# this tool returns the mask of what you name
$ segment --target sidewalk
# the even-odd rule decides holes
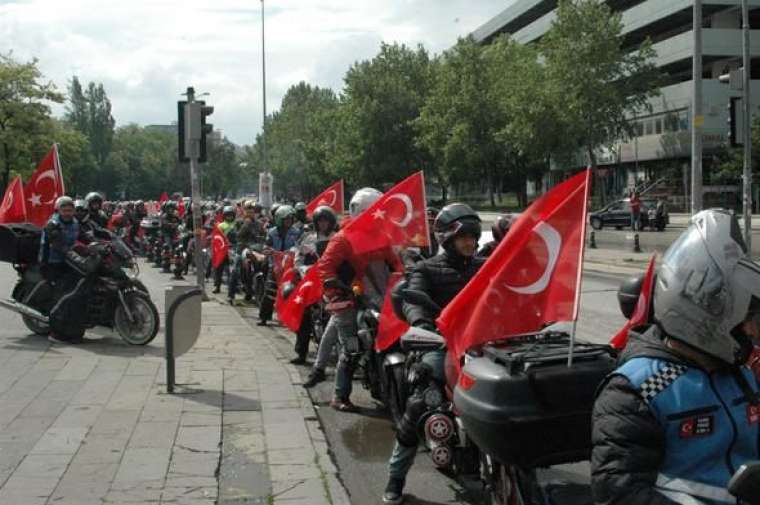
[[[177,360],[177,382],[194,393],[166,395],[162,334],[156,338],[157,345],[136,348],[108,338],[77,346],[51,344],[37,336],[22,340],[0,356],[0,505],[183,504],[191,505],[232,504],[318,505],[350,503],[339,480],[316,416],[296,371],[269,341],[270,331],[252,329],[233,308],[213,301],[204,303],[201,336],[192,351]]]

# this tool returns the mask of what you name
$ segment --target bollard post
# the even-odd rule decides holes
[[[198,287],[181,294],[174,299],[167,311],[165,334],[165,348],[166,370],[167,376],[166,378],[167,394],[174,394],[175,378],[175,360],[174,337],[174,317],[177,310],[184,301],[195,296],[202,296],[202,290]]]
[[[633,251],[637,253],[638,253],[642,252],[640,246],[639,238],[639,234],[635,232],[634,237],[634,242]]]
[[[597,247],[596,241],[595,238],[595,231],[592,230],[590,233],[590,238],[589,236],[590,242],[589,247],[592,249],[596,249]]]

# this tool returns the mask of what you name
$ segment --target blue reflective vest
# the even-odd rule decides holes
[[[65,222],[61,220],[59,214],[55,213],[49,220],[47,225],[43,230],[40,243],[39,261],[43,263],[54,264],[61,264],[65,262],[65,252],[75,244],[80,234],[80,226],[75,217],[69,222]],[[60,228],[63,234],[63,251],[55,247],[51,247],[50,238],[48,235],[48,226],[52,224]]]
[[[760,407],[749,403],[735,377],[729,372],[722,371],[711,373],[679,363],[638,356],[626,362],[615,373],[626,377],[639,393],[664,431],[667,446],[656,484],[657,491],[678,503],[694,505],[736,504],[736,499],[729,494],[726,488],[731,476],[744,463],[760,460]],[[743,367],[741,371],[752,389],[758,392],[758,382],[749,369]]]

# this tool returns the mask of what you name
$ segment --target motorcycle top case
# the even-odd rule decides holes
[[[503,464],[513,464],[525,468],[544,467],[589,459],[591,447],[591,417],[595,391],[604,378],[615,369],[615,353],[609,346],[575,342],[573,366],[567,367],[570,341],[564,333],[555,336],[527,337],[484,346],[480,352],[468,354],[463,372],[466,376],[455,388],[454,401],[467,434],[481,450]]]
[[[0,224],[0,261],[16,264],[30,264],[37,263],[39,254],[42,230],[34,225],[26,223],[19,224]]]

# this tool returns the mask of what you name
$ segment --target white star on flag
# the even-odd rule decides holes
[[[40,206],[41,204],[41,195],[34,193],[33,193],[31,197],[27,200],[34,206]]]
[[[303,303],[303,298],[301,296],[297,296],[294,300],[295,303],[299,305]]]
[[[385,219],[385,211],[381,210],[382,209],[378,209],[372,214],[375,219]]]

